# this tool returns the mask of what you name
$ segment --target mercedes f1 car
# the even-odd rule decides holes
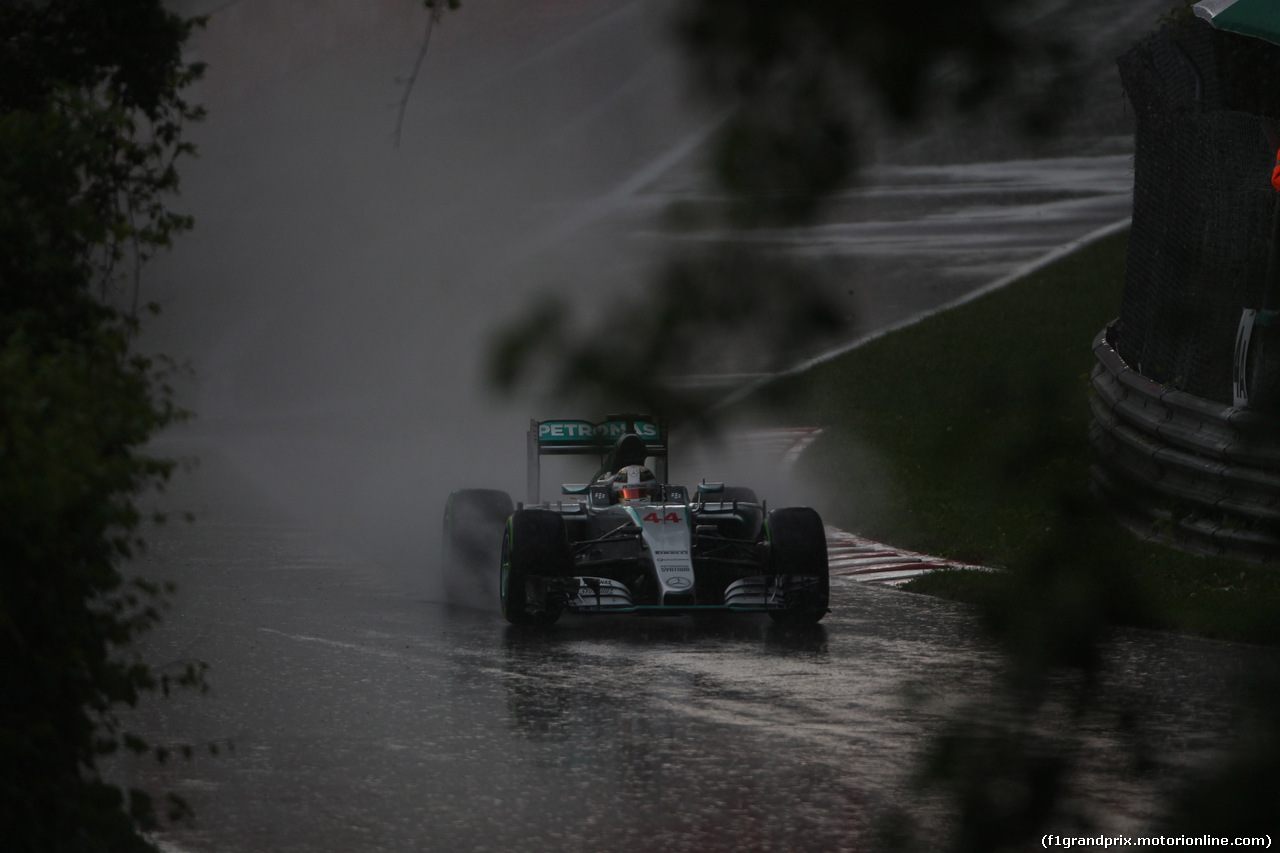
[[[528,436],[528,501],[516,506],[505,491],[471,488],[450,494],[444,514],[444,566],[446,590],[451,601],[479,605],[476,595],[498,602],[505,619],[514,624],[551,624],[563,614],[658,614],[717,611],[766,613],[777,622],[815,624],[828,612],[829,578],[824,526],[816,510],[804,506],[768,510],[751,489],[704,482],[692,490],[667,482],[668,440],[666,425],[642,415],[609,415],[603,423],[572,420],[531,421]],[[601,467],[588,483],[562,485],[560,500],[541,501],[541,459],[547,455],[598,455]]]

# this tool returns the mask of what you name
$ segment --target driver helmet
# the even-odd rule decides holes
[[[620,469],[613,479],[612,489],[615,500],[621,502],[651,500],[656,498],[658,490],[658,483],[651,470],[639,465],[631,465]]]

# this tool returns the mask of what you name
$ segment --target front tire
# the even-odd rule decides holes
[[[782,576],[786,591],[787,609],[768,613],[775,622],[794,625],[814,625],[829,612],[829,570],[825,528],[817,511],[807,507],[788,507],[769,512],[767,524],[770,544],[770,573]]]
[[[521,625],[534,624],[551,625],[559,618],[564,603],[550,594],[548,580],[572,576],[573,562],[563,520],[559,514],[548,510],[521,509],[510,516],[502,544],[499,585],[502,615],[512,624]]]

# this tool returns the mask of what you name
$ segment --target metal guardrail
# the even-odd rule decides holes
[[[1123,521],[1141,535],[1195,551],[1280,564],[1280,418],[1245,409],[1218,404],[1151,381],[1126,364],[1113,347],[1114,322],[1097,335],[1093,348],[1097,363],[1090,378],[1093,386],[1091,440],[1099,458],[1093,469],[1095,483],[1112,499]]]

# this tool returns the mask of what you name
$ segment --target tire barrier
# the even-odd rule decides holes
[[[1270,179],[1279,143],[1280,88],[1269,83],[1280,75],[1280,48],[1263,40],[1217,30],[1205,21],[1188,15],[1141,40],[1116,61],[1135,119],[1133,215],[1120,311],[1122,334],[1114,342],[1122,357],[1149,378],[1225,406],[1241,405],[1232,398],[1233,361],[1242,308],[1271,309],[1278,294],[1270,273],[1280,211]],[[1261,387],[1251,405],[1258,410],[1269,389]]]
[[[1097,361],[1091,376],[1092,389],[1090,439],[1098,457],[1091,470],[1095,485],[1113,505],[1121,521],[1138,535],[1175,545],[1189,551],[1280,565],[1280,418],[1243,408],[1223,405],[1160,384],[1138,373],[1122,360],[1114,346],[1116,323],[1111,323],[1095,338],[1093,350]]]

